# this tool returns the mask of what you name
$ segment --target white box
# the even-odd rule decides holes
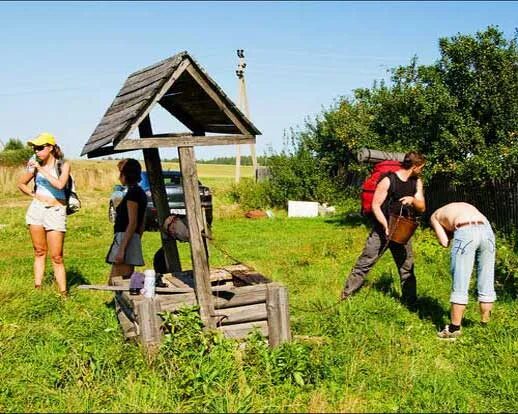
[[[319,202],[296,201],[288,201],[288,217],[318,217],[318,208]]]

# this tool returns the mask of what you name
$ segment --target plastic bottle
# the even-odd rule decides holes
[[[144,296],[148,298],[153,298],[155,294],[155,288],[156,278],[155,271],[152,269],[148,269],[144,271],[145,278],[144,279]]]

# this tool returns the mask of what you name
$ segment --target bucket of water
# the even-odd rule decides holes
[[[400,215],[392,214],[389,217],[389,240],[399,244],[406,244],[414,233],[418,226],[418,222],[414,219],[409,217],[404,217],[401,210]]]

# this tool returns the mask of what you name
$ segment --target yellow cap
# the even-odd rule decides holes
[[[28,145],[36,146],[40,146],[48,144],[52,145],[56,145],[55,137],[51,134],[46,132],[40,134],[35,138],[27,142]]]

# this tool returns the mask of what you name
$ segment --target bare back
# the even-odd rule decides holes
[[[444,206],[435,211],[433,215],[441,225],[448,231],[453,232],[458,224],[469,222],[487,221],[486,217],[475,207],[473,205],[463,202],[454,202]]]

